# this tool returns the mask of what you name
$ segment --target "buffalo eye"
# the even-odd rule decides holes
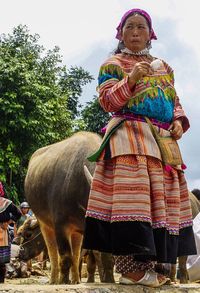
[[[27,232],[24,234],[24,238],[30,238],[32,236],[32,232]]]

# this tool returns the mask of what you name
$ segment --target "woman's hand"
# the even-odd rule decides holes
[[[177,140],[181,138],[183,134],[183,131],[182,124],[181,120],[177,120],[173,121],[168,130],[171,132],[172,137],[173,137]]]
[[[132,70],[129,74],[129,78],[128,83],[131,89],[135,84],[136,84],[136,82],[145,76],[149,75],[153,73],[153,71],[150,65],[150,63],[143,61],[135,64]]]

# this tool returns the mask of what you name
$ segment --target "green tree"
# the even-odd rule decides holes
[[[95,132],[101,134],[101,129],[107,124],[109,119],[110,119],[111,114],[104,111],[102,107],[100,105],[97,96],[94,96],[93,100],[87,103],[85,107],[82,111],[81,114],[81,118],[84,122],[83,127],[85,130]]]
[[[5,185],[8,194],[16,203],[23,194],[23,184],[29,159],[32,153],[40,147],[63,139],[70,135],[73,130],[72,112],[77,113],[76,107],[78,107],[78,96],[81,91],[81,86],[93,78],[86,72],[82,68],[72,67],[68,70],[62,64],[62,58],[59,53],[59,49],[57,46],[52,50],[46,50],[43,46],[39,44],[39,35],[35,34],[31,35],[27,27],[21,25],[13,29],[12,34],[5,35],[1,35],[0,40],[0,133],[1,137],[0,142],[0,179]],[[76,98],[76,104],[71,101]],[[68,108],[72,103],[74,107]],[[73,82],[73,89],[71,85]]]
[[[93,80],[94,78],[86,71],[81,67],[71,67],[70,70],[64,72],[60,79],[60,85],[63,91],[63,92],[67,89],[68,98],[67,105],[67,109],[69,110],[71,114],[71,118],[74,119],[80,114],[79,108],[82,108],[82,106],[79,102],[79,99],[82,93],[82,87]]]

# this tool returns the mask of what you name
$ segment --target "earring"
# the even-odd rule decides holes
[[[152,48],[151,41],[152,40],[148,40],[146,44],[147,49],[151,49]]]
[[[118,48],[121,50],[125,48],[125,46],[123,40],[121,40],[120,42],[119,40]]]

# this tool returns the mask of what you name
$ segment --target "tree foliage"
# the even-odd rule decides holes
[[[67,89],[68,99],[67,103],[67,107],[71,114],[72,119],[76,118],[80,113],[79,112],[79,108],[83,108],[81,104],[79,104],[79,99],[82,93],[82,87],[93,80],[93,77],[86,71],[81,67],[74,67],[69,70],[65,72],[60,79],[60,86],[64,92],[66,88]]]
[[[104,128],[110,118],[110,114],[104,111],[102,107],[100,105],[97,96],[94,96],[93,100],[87,103],[87,104],[81,113],[82,120],[84,121],[84,126],[83,126],[85,130],[95,132],[101,134],[101,129]]]
[[[23,184],[27,166],[31,155],[38,148],[65,138],[72,133],[74,120],[70,119],[78,113],[78,98],[82,91],[81,87],[92,79],[89,73],[78,67],[72,67],[68,70],[62,64],[62,58],[59,53],[59,48],[56,47],[51,50],[46,50],[43,46],[39,44],[39,34],[31,35],[27,27],[21,25],[13,29],[12,34],[5,35],[1,35],[0,40],[0,136],[0,179],[5,185],[10,197],[16,201],[23,197]]]

